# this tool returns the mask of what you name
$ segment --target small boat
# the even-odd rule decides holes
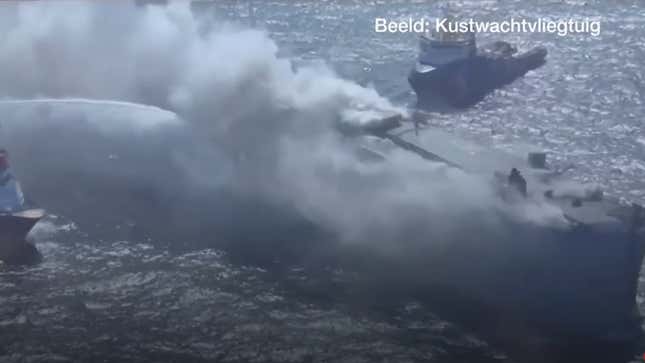
[[[525,53],[516,55],[517,49],[510,44],[502,41],[498,41],[481,48],[477,49],[475,33],[465,32],[440,32],[434,31],[422,35],[420,39],[420,51],[417,64],[408,77],[408,81],[417,96],[417,107],[435,110],[457,109],[470,107],[482,100],[487,94],[512,82],[528,72],[545,64],[547,52],[545,48],[537,47]],[[456,20],[450,18],[451,22]]]
[[[43,209],[37,208],[30,203],[26,201],[18,181],[9,169],[8,156],[6,150],[0,150],[0,261],[9,264],[26,264],[35,262],[39,260],[40,256],[34,245],[27,241],[27,235],[38,222],[44,217],[45,213]]]

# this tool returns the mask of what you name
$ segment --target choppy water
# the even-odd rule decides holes
[[[37,267],[0,270],[0,361],[14,362],[89,361],[280,361],[317,362],[328,361],[367,362],[498,362],[523,361],[522,357],[509,358],[502,347],[492,346],[485,339],[442,319],[421,302],[403,299],[382,304],[353,297],[353,276],[332,268],[314,273],[300,265],[277,272],[231,262],[222,251],[205,249],[168,252],[152,242],[96,240],[90,231],[78,231],[67,221],[54,219],[39,227],[35,237],[46,261]],[[455,115],[431,115],[432,124],[501,148],[510,148],[510,144],[528,143],[545,149],[555,165],[575,164],[574,177],[601,184],[607,192],[645,203],[645,132],[643,128],[644,103],[645,5],[638,1],[617,3],[570,1],[533,2],[511,1],[457,1],[452,4],[483,20],[517,17],[599,17],[602,22],[601,37],[510,34],[503,38],[525,49],[541,44],[549,50],[548,64],[489,97],[473,109]],[[439,6],[420,1],[332,1],[310,2],[269,1],[256,4],[256,25],[265,27],[281,46],[281,53],[303,62],[327,60],[342,76],[373,87],[400,104],[414,104],[414,97],[405,80],[416,55],[416,38],[408,34],[374,34],[373,19],[378,16],[392,18],[420,17],[438,12]],[[247,4],[224,3],[209,10],[218,17],[246,23]],[[645,288],[638,299],[645,311]],[[485,34],[479,42],[493,39]]]
[[[74,230],[56,235],[57,242],[44,242],[39,245],[47,261],[35,268],[3,272],[0,310],[3,344],[3,361],[202,361],[370,361],[379,360],[402,361],[422,361],[470,356],[485,362],[494,361],[500,357],[478,338],[463,332],[412,302],[392,311],[393,315],[383,313],[375,303],[358,302],[337,297],[351,280],[340,271],[331,270],[313,277],[303,268],[294,267],[278,275],[257,267],[231,265],[219,251],[205,250],[173,254],[150,245],[125,241],[104,243],[82,240]],[[374,305],[372,310],[363,307]]]

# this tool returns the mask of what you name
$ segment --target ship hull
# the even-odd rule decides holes
[[[588,197],[580,190],[577,204],[564,193],[574,191],[572,182],[545,168],[530,168],[530,159],[497,151],[428,127],[417,128],[404,125],[387,132],[385,137],[412,145],[408,149],[432,150],[438,152],[432,157],[421,156],[436,162],[451,154],[451,165],[480,176],[491,175],[490,182],[495,191],[500,186],[496,174],[506,175],[514,167],[519,168],[527,181],[529,196],[505,199],[499,208],[475,209],[460,217],[462,223],[446,232],[440,221],[427,220],[423,229],[414,229],[398,238],[397,250],[388,249],[369,272],[380,285],[391,286],[407,282],[406,288],[441,310],[454,311],[453,317],[458,320],[469,316],[468,325],[482,325],[487,332],[508,332],[514,329],[496,328],[511,323],[537,335],[583,341],[632,342],[641,335],[640,318],[636,304],[637,291],[645,241],[643,209],[637,206],[627,206],[610,197]],[[523,207],[548,205],[555,212],[545,221]],[[379,144],[365,141],[366,145],[384,153],[388,149],[379,149]],[[392,265],[385,269],[388,260]]]
[[[493,251],[476,241],[460,246],[435,261],[436,270],[431,281],[438,285],[446,281],[460,294],[491,308],[519,318],[538,330],[558,335],[612,341],[635,339],[640,333],[640,320],[636,306],[637,281],[641,266],[642,252],[640,239],[615,227],[603,226],[589,226],[583,231],[541,231],[535,228],[517,228],[505,238],[508,242],[505,246],[497,246]],[[465,270],[462,263],[465,257],[473,260]],[[453,268],[459,262],[460,269]]]
[[[432,109],[449,107],[458,109],[470,107],[483,99],[487,94],[510,83],[523,76],[529,71],[540,67],[545,64],[546,50],[539,47],[517,56],[502,56],[480,55],[458,61],[428,71],[413,69],[408,78],[409,83],[417,96],[417,106],[421,108]]]
[[[553,355],[565,353],[569,343],[584,346],[591,344],[604,352],[631,346],[642,337],[641,320],[636,304],[637,285],[642,259],[642,240],[617,226],[592,226],[585,230],[564,232],[524,225],[516,225],[496,234],[479,229],[466,228],[461,238],[457,236],[448,241],[429,239],[422,241],[428,247],[422,252],[418,246],[402,252],[400,256],[388,256],[375,259],[374,270],[369,271],[375,283],[372,290],[378,290],[380,286],[399,286],[444,318],[468,328],[493,342],[522,351],[538,349],[542,355],[548,349],[554,349]],[[388,265],[387,259],[406,262]],[[536,361],[562,361],[555,358]],[[392,294],[388,289],[384,294]]]
[[[9,264],[24,264],[36,262],[40,259],[40,255],[36,249],[31,243],[27,242],[27,235],[35,225],[43,216],[42,210],[35,209],[13,214],[8,214],[0,215],[0,261]]]

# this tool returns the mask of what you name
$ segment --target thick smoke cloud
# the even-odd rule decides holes
[[[179,219],[199,201],[213,203],[207,217],[241,225],[247,229],[257,228],[243,214],[227,215],[230,205],[219,199],[223,190],[244,198],[264,200],[290,209],[345,241],[378,243],[392,253],[405,243],[433,244],[459,239],[474,232],[497,237],[499,202],[486,179],[425,161],[403,151],[393,151],[387,163],[363,164],[356,161],[352,146],[333,129],[340,117],[359,123],[368,115],[403,111],[372,90],[342,79],[324,66],[295,68],[289,60],[277,57],[278,46],[262,31],[244,29],[228,24],[200,24],[184,1],[166,7],[140,7],[124,2],[38,2],[0,4],[0,96],[3,100],[2,139],[14,156],[15,166],[27,189],[46,206],[60,206],[67,213],[87,216],[87,208],[113,214],[156,201],[155,208],[169,210]],[[536,207],[535,211],[524,211],[517,215],[550,217],[554,215]],[[127,102],[157,107],[83,101],[78,98]],[[181,209],[178,195],[189,196]],[[463,228],[466,218],[472,227]],[[154,197],[147,196],[148,190],[154,190]]]

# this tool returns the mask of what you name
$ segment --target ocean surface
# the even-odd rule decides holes
[[[0,267],[0,362],[164,362],[437,362],[474,363],[539,361],[539,356],[525,357],[503,344],[497,344],[446,317],[421,301],[404,297],[361,299],[352,294],[354,275],[332,266],[311,271],[305,266],[284,266],[278,271],[230,259],[226,251],[215,248],[191,248],[191,241],[181,241],[186,248],[169,250],[153,241],[134,241],[95,235],[64,216],[52,216],[38,226],[33,236],[45,259],[38,266],[18,268]],[[589,17],[601,20],[601,35],[507,34],[481,34],[479,43],[501,39],[517,45],[520,52],[541,44],[549,51],[546,65],[487,97],[475,107],[459,113],[428,115],[431,125],[503,150],[519,143],[536,146],[549,153],[549,162],[558,168],[573,164],[572,175],[578,180],[600,184],[606,193],[630,200],[645,203],[645,4],[640,1],[490,1],[452,1],[453,8],[481,20]],[[194,6],[194,11],[218,21],[263,28],[278,45],[280,56],[292,58],[295,64],[326,62],[342,77],[373,88],[399,106],[413,107],[415,98],[405,79],[416,58],[417,38],[412,34],[375,34],[374,18],[405,19],[440,15],[441,4],[429,1],[255,1],[251,18],[247,2],[228,2]],[[645,313],[645,277],[637,301]],[[642,352],[635,350],[632,361],[637,362]],[[572,356],[568,362],[589,362]]]

